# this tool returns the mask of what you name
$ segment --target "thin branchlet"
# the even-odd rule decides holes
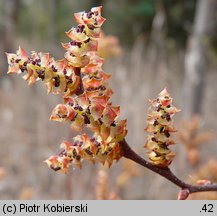
[[[165,178],[177,186],[182,190],[186,190],[185,189],[189,191],[189,194],[197,192],[213,191],[217,191],[217,185],[216,183],[212,183],[205,185],[193,185],[186,183],[178,178],[168,167],[160,167],[152,164],[141,157],[135,152],[132,150],[126,141],[127,140],[120,141],[122,149],[123,153],[123,157],[124,157],[131,160],[140,165],[150,170],[155,173],[156,173]]]

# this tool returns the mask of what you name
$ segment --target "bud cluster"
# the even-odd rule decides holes
[[[95,163],[95,161],[100,161],[103,165],[106,161],[108,164],[110,168],[111,164],[112,166],[113,160],[118,160],[121,158],[122,154],[120,146],[119,145],[121,144],[111,143],[107,143],[102,140],[101,141],[99,136],[90,138],[85,134],[81,134],[83,135],[78,135],[74,137],[72,142],[64,141],[61,145],[61,151],[58,155],[52,156],[46,161],[49,167],[50,166],[54,171],[61,170],[66,173],[68,169],[71,164],[72,164],[76,165],[81,168],[83,160],[87,160],[93,163]]]
[[[145,130],[149,133],[145,147],[148,151],[147,153],[149,158],[152,163],[158,166],[163,167],[167,167],[172,161],[175,155],[175,153],[170,150],[169,146],[176,143],[171,139],[171,132],[177,132],[173,125],[172,117],[176,113],[181,110],[176,109],[172,104],[172,99],[169,94],[166,88],[159,94],[158,99],[150,100],[151,105],[150,110],[147,121],[148,125]]]
[[[110,167],[114,159],[117,160],[122,156],[121,148],[119,142],[124,139],[127,133],[126,126],[126,120],[120,120],[120,106],[113,106],[109,100],[113,92],[109,86],[108,81],[111,76],[103,71],[102,66],[104,60],[97,55],[98,38],[100,38],[101,26],[105,20],[101,15],[101,7],[94,7],[87,13],[85,12],[75,13],[75,18],[78,24],[76,28],[71,28],[66,34],[71,40],[70,42],[62,45],[66,50],[64,59],[56,61],[47,53],[39,53],[33,52],[29,58],[27,54],[21,47],[16,54],[7,54],[9,66],[8,73],[22,73],[24,78],[30,84],[34,84],[37,80],[42,80],[47,87],[48,93],[63,94],[63,103],[56,106],[53,111],[50,120],[61,122],[69,122],[72,129],[81,133],[85,126],[93,132],[93,137],[89,138],[86,134],[76,136],[72,142],[63,142],[61,145],[61,153],[50,157],[46,162],[50,168],[66,172],[71,164],[76,164],[80,166],[83,159],[93,161],[98,160],[103,163],[107,161]]]
[[[30,57],[26,52],[20,47],[16,54],[6,53],[8,60],[9,67],[8,69],[8,73],[19,73],[24,74],[23,77],[28,83],[30,85],[35,83],[36,81],[41,80],[45,83],[46,87],[47,87],[48,93],[52,92],[55,94],[64,93],[64,96],[73,95],[76,91],[79,85],[79,77],[74,72],[73,67],[64,59],[57,61],[54,60],[54,58],[51,58],[49,53],[40,53],[32,52]]]

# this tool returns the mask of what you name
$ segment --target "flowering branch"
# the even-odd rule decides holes
[[[121,145],[123,152],[123,157],[124,157],[131,160],[152,171],[162,176],[174,184],[181,188],[181,192],[184,191],[186,192],[187,191],[188,193],[186,197],[183,197],[186,199],[189,194],[191,193],[209,191],[217,191],[217,184],[212,183],[201,185],[191,185],[184,182],[177,177],[176,176],[168,167],[160,167],[155,165],[150,162],[147,161],[141,157],[136,153],[132,150],[128,144],[125,139],[122,142],[121,140]]]
[[[101,27],[105,20],[101,15],[101,11],[102,7],[93,7],[90,12],[81,12],[73,14],[78,24],[77,27],[73,27],[65,34],[70,38],[70,42],[61,45],[66,51],[62,60],[56,60],[51,57],[49,53],[41,53],[32,52],[30,56],[20,47],[17,53],[7,53],[8,62],[9,66],[8,71],[9,74],[24,74],[23,78],[27,81],[29,85],[42,80],[47,87],[48,93],[61,94],[63,97],[63,103],[56,106],[51,115],[50,120],[60,122],[69,122],[71,129],[79,133],[72,141],[64,141],[60,144],[61,149],[59,153],[50,157],[45,161],[50,168],[56,171],[60,170],[65,174],[68,170],[71,164],[81,167],[82,161],[87,160],[93,163],[98,161],[104,164],[106,162],[111,166],[113,162],[119,160],[122,156],[122,154],[119,142],[124,139],[127,133],[126,125],[128,121],[120,119],[120,106],[115,106],[110,102],[110,98],[113,92],[109,85],[108,81],[111,75],[104,72],[102,68],[103,63],[103,59],[99,57],[97,53],[98,47],[98,42],[101,32]],[[82,134],[84,127],[88,128],[92,135]]]
[[[108,83],[111,75],[104,72],[102,68],[103,63],[103,59],[97,55],[98,45],[98,41],[100,37],[101,27],[105,20],[101,15],[101,11],[102,7],[94,7],[89,13],[83,12],[73,14],[77,23],[77,27],[73,27],[65,34],[70,38],[70,42],[61,45],[66,51],[63,59],[57,60],[51,57],[49,53],[33,52],[29,55],[20,47],[16,53],[6,53],[9,65],[8,70],[8,74],[23,74],[23,78],[27,81],[29,85],[34,84],[38,81],[42,81],[46,85],[48,93],[61,94],[63,98],[63,103],[58,105],[53,109],[50,120],[60,122],[69,122],[72,130],[77,131],[79,134],[69,141],[63,141],[60,146],[60,152],[50,157],[45,161],[49,167],[55,171],[61,170],[65,174],[72,164],[81,167],[83,160],[87,160],[93,163],[97,160],[103,164],[107,163],[110,167],[114,161],[118,161],[122,157],[127,158],[145,167],[162,176],[181,188],[178,199],[186,199],[190,193],[205,191],[217,191],[217,184],[213,184],[207,180],[201,180],[196,186],[185,183],[174,175],[168,167],[172,162],[175,154],[169,147],[175,143],[171,138],[171,133],[176,132],[172,118],[179,110],[172,105],[172,99],[165,88],[155,100],[150,100],[151,106],[148,115],[146,131],[149,133],[145,147],[147,151],[149,162],[137,155],[129,146],[125,140],[127,133],[127,120],[120,120],[120,107],[112,105],[110,98],[113,92]],[[88,128],[93,135],[81,134],[84,128]]]

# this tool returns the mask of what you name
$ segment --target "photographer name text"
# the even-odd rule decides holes
[[[48,213],[86,213],[87,211],[87,204],[74,205],[58,204],[50,204],[48,203],[41,205],[32,204],[34,205],[25,204],[22,204],[22,203],[20,204],[4,204],[2,210],[5,215],[11,213],[9,214],[22,213],[41,213],[39,212]]]

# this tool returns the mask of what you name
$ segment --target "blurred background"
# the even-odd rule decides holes
[[[65,42],[69,41],[64,32],[75,25],[73,13],[85,10],[89,11],[92,6],[103,5],[103,16],[107,19],[103,27],[104,34],[100,42],[99,55],[105,58],[104,70],[113,75],[110,83],[115,93],[112,99],[113,103],[121,105],[122,118],[128,118],[128,130],[127,141],[141,156],[145,157],[144,145],[146,137],[144,130],[146,125],[147,111],[149,106],[148,99],[153,98],[166,86],[174,99],[173,104],[183,111],[175,116],[175,122],[179,132],[173,136],[177,143],[173,148],[177,154],[171,168],[180,178],[188,182],[195,183],[199,179],[208,179],[212,181],[217,181],[217,145],[216,140],[217,122],[217,13],[217,0],[121,0],[117,1],[93,0],[0,0],[0,136],[0,199],[177,199],[178,188],[163,178],[124,159],[113,165],[111,169],[105,168],[98,164],[94,166],[85,161],[82,170],[73,167],[67,175],[53,172],[42,161],[57,151],[62,140],[69,139],[76,135],[70,130],[69,125],[50,122],[49,117],[54,106],[61,102],[60,97],[51,95],[47,96],[45,88],[40,82],[30,88],[21,76],[13,76],[7,75],[7,64],[5,52],[15,52],[19,45],[29,52],[34,51],[50,52],[56,59],[62,58],[64,51],[61,47],[60,41]],[[193,194],[189,199],[217,199],[217,192]]]

